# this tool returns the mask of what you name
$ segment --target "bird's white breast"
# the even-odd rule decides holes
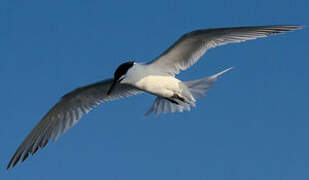
[[[134,64],[134,66],[127,71],[126,78],[120,83],[126,83],[134,86],[140,89],[150,93],[156,95],[164,97],[170,97],[174,95],[175,93],[180,94],[182,94],[182,91],[186,89],[181,81],[172,76],[169,76],[161,74],[159,70],[149,68],[149,66],[140,64]]]
[[[141,89],[151,93],[157,95],[164,97],[170,97],[174,95],[175,93],[180,94],[182,89],[181,86],[182,82],[177,79],[173,77],[169,76],[168,76],[149,75],[142,78],[138,81],[134,85],[140,89]]]

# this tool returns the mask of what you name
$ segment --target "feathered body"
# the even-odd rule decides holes
[[[124,84],[129,84],[138,88],[139,89],[152,94],[158,96],[168,99],[173,99],[173,97],[177,97],[181,99],[183,98],[186,103],[194,103],[195,101],[194,97],[193,97],[188,88],[183,82],[173,76],[168,75],[164,72],[160,72],[160,70],[155,68],[151,68],[147,65],[135,63],[128,71],[124,80],[120,82]]]
[[[301,28],[301,26],[289,25],[275,25],[273,26],[262,26],[240,27],[209,29],[198,30],[185,34],[181,37],[170,47],[157,58],[146,64],[139,64],[131,61],[121,64],[114,73],[114,78],[105,80],[100,82],[79,88],[67,94],[55,105],[48,112],[30,133],[18,148],[8,164],[7,168],[14,167],[18,162],[26,160],[29,156],[35,154],[38,149],[45,147],[49,140],[56,141],[59,136],[79,121],[81,117],[95,107],[104,102],[134,95],[145,92],[158,96],[145,116],[153,112],[156,114],[179,111],[190,110],[190,106],[195,106],[196,99],[202,97],[210,88],[219,76],[231,69],[231,68],[225,70],[212,76],[192,81],[183,82],[174,77],[182,70],[185,70],[197,62],[202,55],[209,49],[231,43],[236,43],[259,38],[265,37],[272,34],[276,34]]]

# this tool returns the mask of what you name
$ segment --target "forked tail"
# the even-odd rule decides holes
[[[211,76],[205,78],[189,81],[184,82],[185,86],[186,85],[193,96],[196,99],[203,97],[208,90],[214,85],[217,78],[226,72],[234,68],[232,67],[225,70]],[[155,100],[150,109],[145,113],[144,118],[153,112],[157,115],[161,114],[162,113],[176,112],[177,111],[182,112],[186,110],[190,111],[190,104],[184,103],[176,104],[162,97],[158,96]]]

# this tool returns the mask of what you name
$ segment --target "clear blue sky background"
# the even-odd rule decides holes
[[[233,1],[225,0],[207,1],[203,0],[197,1],[164,0],[146,1],[55,0],[51,1],[32,0],[28,1],[2,0],[0,4],[0,99],[1,118],[0,133],[0,180],[30,179],[35,180],[74,179],[126,179],[143,180],[174,179],[181,180],[222,179],[242,180],[255,179],[272,180],[309,179],[309,165],[308,70],[309,65],[308,28],[298,31],[259,40],[225,46],[210,50],[194,67],[178,76],[181,80],[189,80],[207,76],[234,65],[234,70],[224,75],[206,97],[197,102],[197,107],[190,112],[153,116],[142,121],[143,114],[151,105],[154,97],[146,94],[104,104],[87,115],[55,143],[51,143],[24,163],[9,171],[5,171],[6,165],[18,146],[38,121],[61,96],[77,87],[111,77],[117,65],[133,59],[139,62],[152,60],[184,33],[197,29],[232,26],[284,24],[301,24],[308,25],[309,0],[259,0]]]

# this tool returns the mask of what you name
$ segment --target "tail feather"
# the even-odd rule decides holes
[[[178,104],[173,103],[170,101],[162,97],[160,97],[158,96],[155,100],[151,107],[144,115],[145,118],[153,112],[157,115],[161,114],[162,113],[173,113],[177,111],[181,112],[186,111],[184,110],[190,111],[190,105],[186,103]]]
[[[234,68],[232,67],[225,70],[211,76],[197,80],[187,81],[183,83],[189,88],[189,90],[194,98],[199,98],[203,97],[208,90],[214,85],[217,78],[226,72]],[[172,112],[172,113],[177,111],[181,112],[186,111],[184,110],[190,111],[191,107],[189,106],[195,104],[189,104],[181,102],[180,104],[176,104],[162,97],[158,96],[155,100],[150,109],[145,113],[144,117],[145,117],[149,115],[153,112],[157,115],[161,114],[162,113],[168,113]]]
[[[196,80],[195,80],[184,82],[186,84],[194,98],[199,98],[203,97],[208,90],[214,85],[218,77],[225,73],[226,72],[234,68],[232,67],[229,68],[225,70],[208,77]]]

